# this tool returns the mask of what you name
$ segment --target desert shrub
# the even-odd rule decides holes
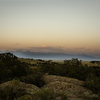
[[[43,74],[39,68],[34,68],[36,69],[31,69],[28,75],[24,77],[21,78],[21,82],[22,81],[26,83],[33,84],[39,87],[42,87],[45,83],[43,79],[44,72]]]
[[[47,88],[44,88],[42,89],[35,94],[35,100],[55,100],[56,96],[54,92],[51,90]]]
[[[56,75],[68,77],[75,78],[80,80],[85,81],[85,86],[89,89],[90,89],[95,93],[96,93],[100,94],[100,84],[99,86],[100,82],[100,67],[96,67],[94,66],[88,67],[88,65],[82,65],[81,61],[80,61],[77,59],[74,59],[70,60],[66,60],[65,59],[64,64],[55,63],[57,64],[50,62],[52,63],[45,63],[41,65],[41,68],[44,73],[47,73],[51,75]]]
[[[45,61],[39,60],[39,63],[35,64],[35,67],[33,66],[27,63],[19,61],[18,58],[11,53],[2,53],[4,54],[0,54],[0,83],[1,83],[14,79],[18,79],[26,83],[28,83],[36,85],[36,86],[41,87],[45,84],[42,78],[45,73],[47,73],[51,75],[56,75],[68,77],[74,78],[85,81],[85,86],[89,89],[90,89],[94,92],[100,94],[100,67],[97,67],[93,66],[89,67],[86,65],[82,65],[80,60],[77,59],[67,60],[64,61],[64,64],[56,63],[55,63],[51,61]],[[33,67],[35,68],[32,69],[30,68]]]
[[[7,83],[0,87],[0,98],[3,100],[12,100],[16,99],[21,96],[25,94],[25,90],[21,87],[23,86],[20,86],[20,82],[17,80],[13,80],[9,83]]]
[[[29,64],[28,63],[20,62],[16,56],[15,56],[11,53],[2,53],[4,54],[0,54],[0,83],[1,83],[14,79],[18,79],[24,82],[36,85],[39,87],[43,86],[44,83],[42,79],[43,74],[41,70],[39,70],[41,69],[37,67],[37,68],[33,70],[34,69],[31,69]]]
[[[68,99],[66,95],[63,93],[58,93],[60,92],[56,93],[55,94],[54,90],[47,88],[42,88],[40,91],[36,92],[34,100],[59,100],[56,98],[59,98],[61,100],[67,100]]]
[[[29,95],[25,95],[20,97],[16,100],[32,100],[32,97]]]
[[[41,64],[40,63],[40,68],[43,73],[54,74],[54,72],[55,64],[52,62],[46,62],[48,61],[45,62]]]
[[[100,77],[95,76],[97,75],[91,74],[87,77],[87,78],[85,82],[85,86],[91,90],[95,93],[96,93],[100,94]]]
[[[26,76],[28,72],[29,68],[27,64],[25,63],[20,62],[17,57],[10,53],[3,53],[5,54],[0,54],[0,83],[2,83],[6,81],[12,80],[14,78],[19,78],[23,76]]]

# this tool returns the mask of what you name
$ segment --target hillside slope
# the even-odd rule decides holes
[[[44,79],[46,83],[47,84],[43,87],[45,88],[54,89],[52,90],[56,93],[64,93],[69,99],[70,100],[93,100],[91,99],[97,97],[97,95],[92,93],[93,92],[83,87],[82,85],[84,85],[84,82],[76,79],[65,77],[58,76],[54,75],[46,75],[45,74]]]

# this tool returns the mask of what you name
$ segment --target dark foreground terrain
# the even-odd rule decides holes
[[[10,53],[2,53],[4,54],[0,54],[0,100],[100,100],[100,62],[93,61],[91,62],[84,62],[77,59],[67,60],[66,60],[62,62],[52,61],[51,60],[47,61],[39,59],[37,60],[30,59],[18,58],[17,57]]]

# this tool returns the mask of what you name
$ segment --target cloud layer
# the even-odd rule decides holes
[[[93,51],[89,49],[83,48],[67,49],[56,47],[50,47],[44,46],[42,47],[33,47],[22,49],[5,50],[0,50],[3,52],[11,52],[18,56],[19,57],[31,58],[38,59],[57,59],[61,60],[74,58],[78,58],[82,60],[100,60],[100,55],[99,51]]]

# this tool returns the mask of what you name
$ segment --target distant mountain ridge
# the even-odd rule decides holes
[[[14,51],[8,51],[11,52],[17,56],[21,58],[29,58],[38,59],[51,60],[63,60],[68,59],[77,58],[81,60],[90,60],[88,61],[94,60],[98,60],[96,61],[100,60],[100,58],[98,57],[97,57],[87,54],[82,53],[78,54],[72,54],[62,53],[56,52],[58,53],[52,52],[37,52],[27,51],[18,50]],[[1,53],[3,52],[2,50]]]

